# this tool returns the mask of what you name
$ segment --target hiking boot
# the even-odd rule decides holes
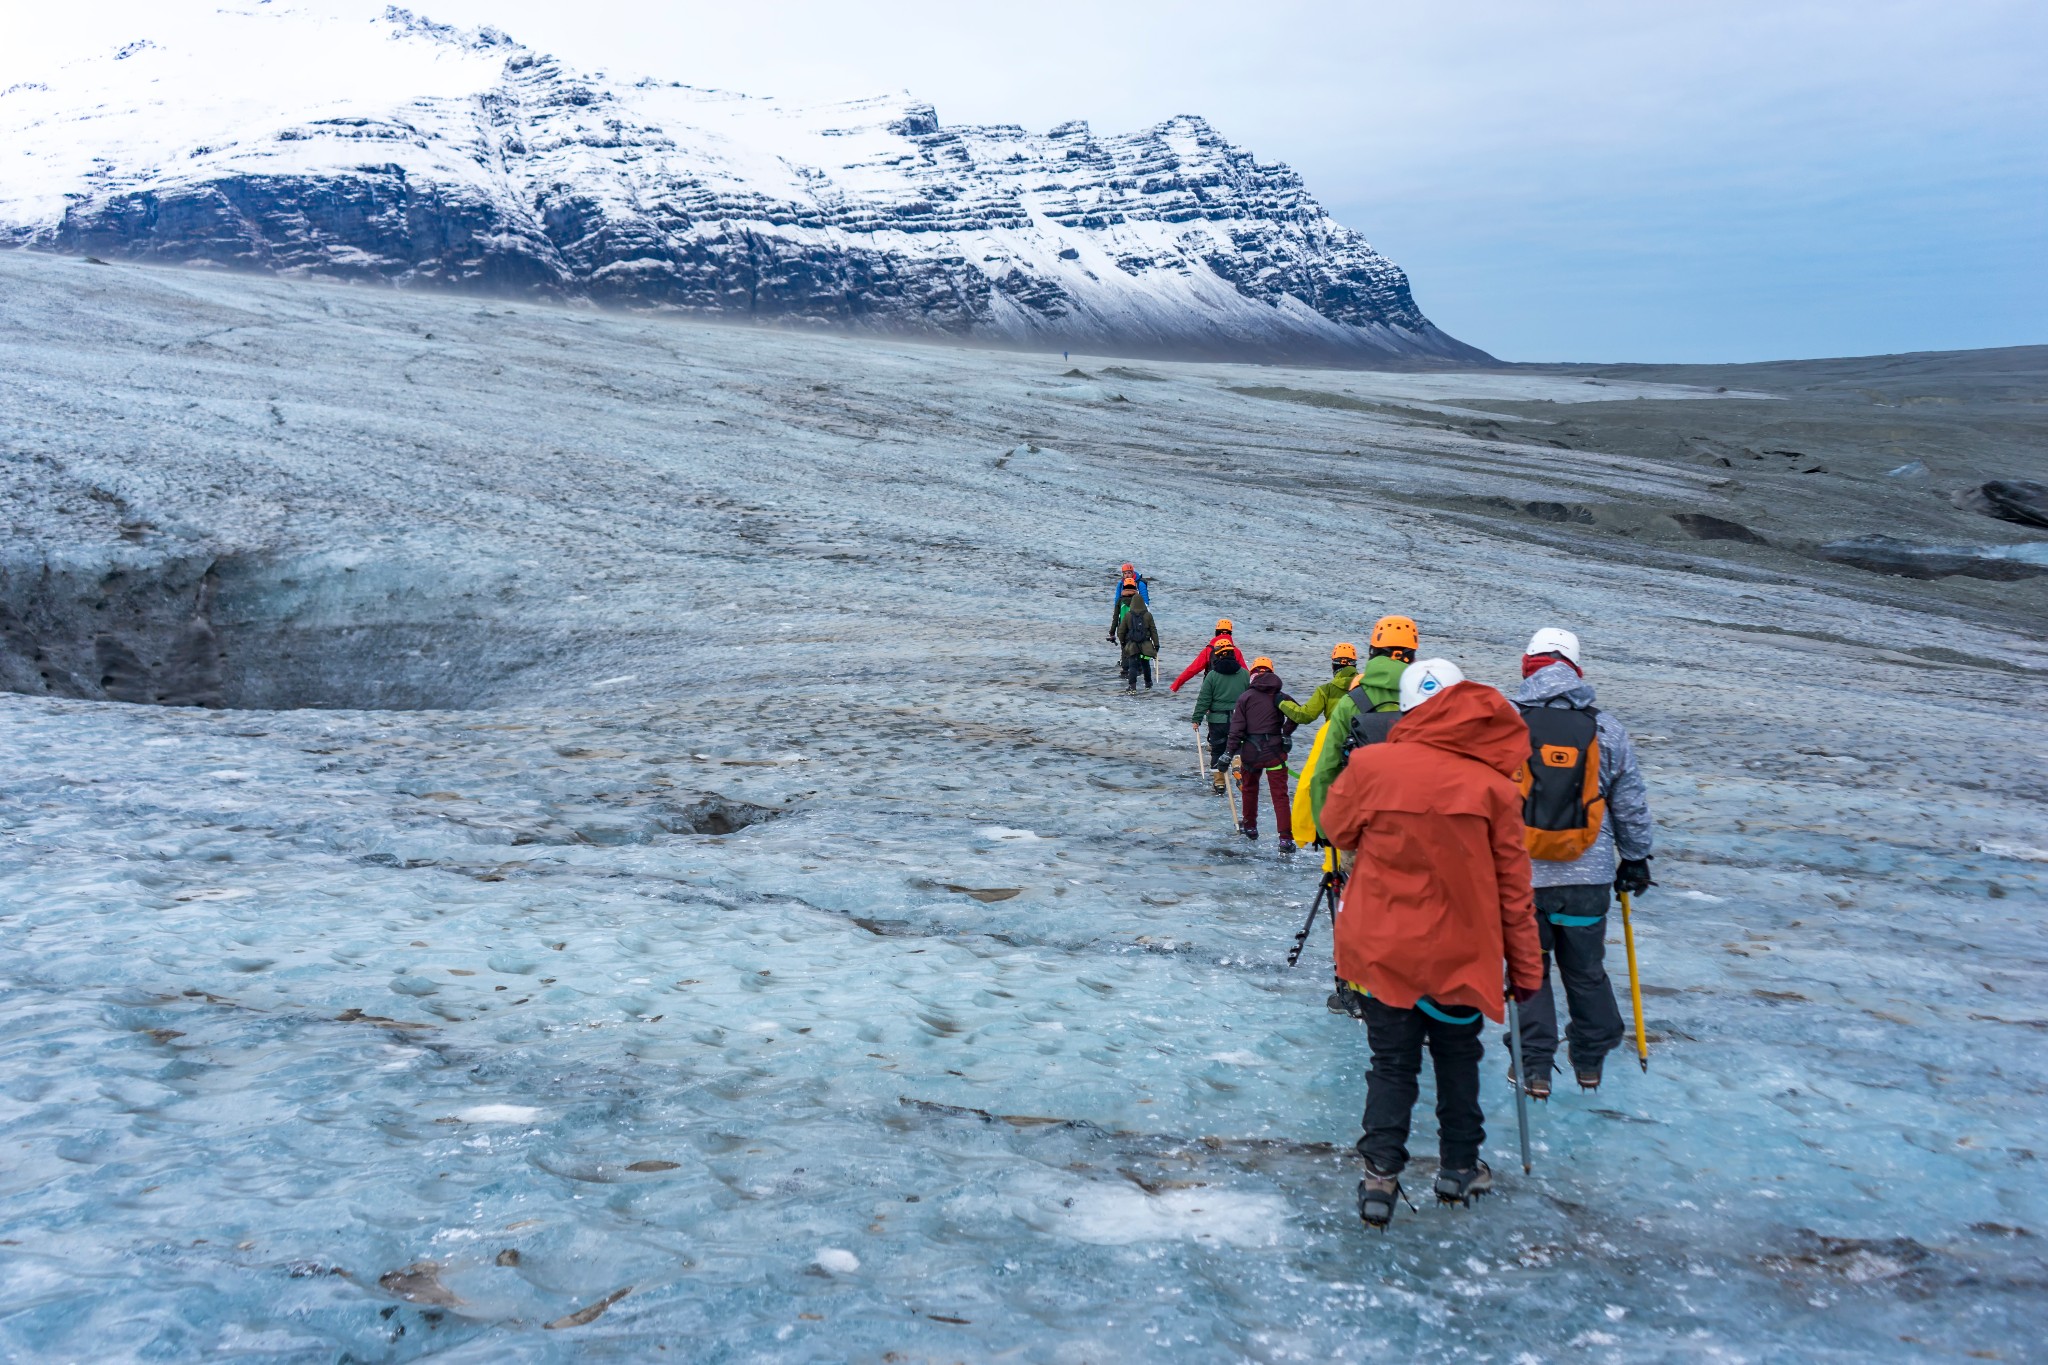
[[[1490,1167],[1482,1160],[1478,1160],[1474,1168],[1467,1170],[1454,1170],[1447,1168],[1440,1170],[1434,1185],[1434,1192],[1441,1203],[1455,1203],[1469,1207],[1472,1197],[1491,1191],[1492,1185]]]
[[[1240,825],[1240,831],[1246,839],[1253,841],[1258,840],[1258,831],[1254,828],[1246,828]]]
[[[1547,1064],[1541,1067],[1531,1067],[1532,1074],[1523,1091],[1531,1098],[1546,1101],[1551,1096],[1550,1068]],[[1511,1061],[1506,1076],[1512,1086],[1517,1080],[1515,1069]]]
[[[1365,1018],[1364,1003],[1367,997],[1340,981],[1326,1001],[1326,1006],[1330,1012],[1361,1020]]]
[[[1368,1162],[1366,1166],[1366,1177],[1358,1184],[1357,1195],[1359,1216],[1366,1225],[1383,1230],[1389,1223],[1393,1215],[1396,1200],[1403,1195],[1398,1174],[1381,1174]]]
[[[1277,852],[1283,856],[1292,854],[1297,851],[1297,847],[1291,839],[1283,837],[1277,841]]]
[[[1226,792],[1226,783],[1224,775],[1220,770],[1213,774],[1213,790],[1219,794]]]
[[[1589,1065],[1575,1062],[1573,1067],[1575,1078],[1582,1091],[1595,1091],[1599,1088],[1602,1078],[1602,1065],[1599,1061]]]

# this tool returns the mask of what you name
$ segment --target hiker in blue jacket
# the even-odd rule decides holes
[[[1120,566],[1117,585],[1112,594],[1112,614],[1107,637],[1110,643],[1117,643],[1117,628],[1123,614],[1123,591],[1125,583],[1135,583],[1139,599],[1149,607],[1149,584],[1145,577],[1136,571],[1132,564],[1126,562]]]

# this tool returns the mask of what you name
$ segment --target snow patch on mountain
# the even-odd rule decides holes
[[[455,29],[404,11],[238,1],[201,13],[169,11],[97,56],[0,92],[0,244],[392,283],[425,284],[836,327],[1153,355],[1381,362],[1394,358],[1487,359],[1434,327],[1415,305],[1404,273],[1316,203],[1293,171],[1236,148],[1200,118],[1184,115],[1138,133],[1100,137],[1078,121],[1036,134],[1015,126],[952,127],[908,94],[811,107],[664,82],[579,72],[492,29]]]

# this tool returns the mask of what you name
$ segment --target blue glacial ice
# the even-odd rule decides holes
[[[1564,476],[1510,441],[1477,442],[1400,415],[1551,381],[1149,365],[1079,387],[1042,359],[0,255],[0,447],[8,485],[10,610],[77,611],[145,623],[116,686],[211,688],[217,709],[96,700],[91,617],[46,695],[0,694],[0,1144],[0,1353],[12,1359],[1373,1360],[1811,1360],[2027,1358],[2048,1326],[2040,1156],[2046,1132],[2042,642],[1988,626],[1949,664],[1883,646],[1933,628],[1909,601],[1658,553],[1616,563],[1399,504],[1404,492],[1667,496],[1712,509],[1712,471],[1589,455]],[[1654,1062],[1535,1111],[1535,1174],[1521,1176],[1499,1048],[1489,1039],[1485,1100],[1500,1191],[1469,1211],[1424,1206],[1372,1236],[1352,1212],[1365,1051],[1358,1025],[1325,1013],[1327,928],[1294,972],[1283,961],[1315,874],[1237,841],[1196,775],[1183,698],[1118,695],[1102,629],[1105,567],[1126,556],[1144,566],[1175,668],[1222,612],[1293,681],[1312,683],[1330,642],[1399,607],[1477,678],[1504,684],[1538,618],[1578,626],[1603,695],[1643,745],[1664,845],[1638,921]],[[1344,409],[1274,403],[1237,390],[1275,378],[1357,397]],[[1358,597],[1335,593],[1322,547],[1341,545]],[[1415,1148],[1433,1150],[1426,1089]]]

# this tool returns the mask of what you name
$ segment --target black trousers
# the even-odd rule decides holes
[[[1417,1009],[1397,1009],[1372,998],[1364,999],[1364,1017],[1372,1056],[1359,1150],[1377,1172],[1398,1173],[1406,1166],[1412,1110],[1419,1094],[1418,1079],[1423,1048],[1426,1042],[1434,1065],[1440,1159],[1445,1169],[1468,1170],[1475,1166],[1485,1134],[1479,1097],[1483,1022],[1473,1010],[1444,1010],[1453,1015],[1473,1014],[1471,1023],[1448,1024]]]
[[[1140,655],[1126,655],[1123,660],[1123,672],[1128,688],[1135,690],[1141,676],[1148,691],[1153,685],[1153,670],[1152,661]]]
[[[1554,963],[1564,990],[1569,1021],[1566,1031],[1569,1058],[1575,1067],[1596,1068],[1623,1039],[1624,1028],[1613,985],[1604,966],[1606,923],[1611,888],[1601,884],[1536,889],[1535,903],[1544,967],[1544,983],[1536,996],[1519,1007],[1524,1060],[1532,1076],[1547,1075],[1560,1045],[1550,966]],[[1588,926],[1552,924],[1551,914],[1600,918]]]
[[[1227,750],[1230,726],[1228,718],[1220,722],[1210,722],[1209,727],[1208,741],[1211,758],[1211,766],[1219,772],[1227,770],[1229,765]]]

